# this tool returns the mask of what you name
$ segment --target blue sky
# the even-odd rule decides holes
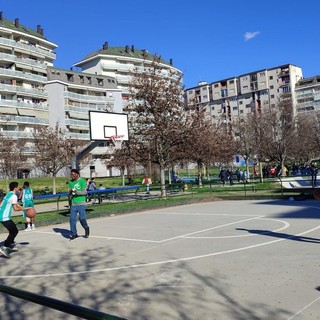
[[[200,1],[180,0],[149,1],[143,0],[93,0],[87,1],[71,0],[59,1],[31,0],[27,1],[17,0],[1,0],[0,9],[6,18],[12,20],[19,17],[20,23],[35,29],[39,23],[44,30],[45,38],[58,45],[55,67],[67,69],[88,54],[101,48],[105,41],[109,42],[109,46],[118,46],[133,45],[138,49],[146,49],[151,53],[160,55],[166,60],[173,59],[173,64],[184,73],[184,83],[187,89],[196,86],[199,81],[213,82],[257,70],[274,67],[289,63],[302,67],[304,78],[320,74],[320,25],[319,21],[320,1],[316,0],[301,1],[285,0],[258,1],[254,0],[232,0],[226,1],[204,0]]]

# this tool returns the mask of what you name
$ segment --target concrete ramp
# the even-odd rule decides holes
[[[303,188],[307,189],[312,188],[311,179],[311,177],[310,176],[306,176],[304,177],[290,177],[286,178],[278,179],[279,183],[282,183],[283,188],[290,189],[299,189]]]

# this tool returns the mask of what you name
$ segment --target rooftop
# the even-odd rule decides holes
[[[40,25],[37,26],[37,30],[35,30],[21,24],[20,23],[18,18],[15,19],[15,21],[12,21],[4,18],[3,13],[4,12],[0,12],[0,28],[2,27],[27,34],[38,37],[44,39],[45,39],[44,35],[43,34],[43,30]]]
[[[148,50],[144,49],[135,49],[133,45],[131,47],[127,46],[123,47],[109,47],[108,43],[106,42],[105,42],[101,49],[95,51],[85,56],[83,60],[87,60],[95,57],[99,55],[121,56],[139,59],[143,59],[147,60],[152,61],[156,58],[160,58],[160,62],[164,64],[166,64],[172,66],[172,59],[168,62],[162,59],[161,56],[154,54],[149,53]],[[81,62],[74,64],[77,65],[81,64]]]

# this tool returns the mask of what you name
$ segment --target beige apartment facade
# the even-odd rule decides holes
[[[44,175],[37,168],[34,162],[35,150],[33,146],[34,132],[38,126],[53,127],[57,124],[66,131],[68,137],[74,139],[90,143],[89,124],[89,111],[110,112],[122,112],[122,94],[114,77],[87,73],[83,74],[75,71],[53,68],[56,57],[55,49],[59,46],[47,40],[44,35],[44,31],[39,24],[35,30],[20,23],[19,18],[12,21],[5,18],[3,12],[0,12],[0,132],[2,136],[11,138],[21,144],[21,154],[24,159],[17,170],[17,176],[21,178],[30,176],[34,177]],[[91,151],[91,161],[83,170],[82,175],[87,176],[107,176],[113,173],[105,167],[101,159],[102,155],[106,152],[106,146],[102,145]],[[68,168],[59,174],[64,176]]]
[[[150,67],[155,58],[159,58],[159,56],[150,53],[145,49],[137,49],[134,45],[121,47],[111,47],[108,42],[105,42],[100,49],[88,55],[78,62],[74,64],[74,68],[79,68],[81,72],[101,75],[115,77],[118,87],[122,91],[123,111],[127,113],[130,118],[135,116],[129,108],[130,92],[129,88],[131,79],[131,72],[135,71],[139,71],[143,72],[146,68]],[[175,79],[182,78],[182,71],[181,71],[173,66],[173,60],[166,61],[161,58],[159,65],[161,69],[161,73],[163,77],[167,77]]]
[[[213,123],[228,124],[240,116],[244,116],[252,111],[262,110],[268,106],[275,107],[281,95],[289,95],[293,100],[295,106],[296,104],[295,90],[297,82],[303,78],[302,69],[294,65],[288,64],[268,69],[259,70],[238,76],[210,83],[205,82],[201,82],[195,87],[186,89],[185,94],[187,104],[195,103],[202,107],[206,108],[207,116],[211,119]]]
[[[312,77],[306,78],[299,81],[296,86],[297,113],[300,113],[316,111],[320,111],[320,76],[318,75]]]
[[[2,136],[11,138],[19,142],[21,146],[21,152],[26,159],[17,170],[18,177],[29,174],[35,166],[32,162],[33,154],[32,142],[34,126],[49,126],[49,110],[48,93],[45,88],[47,81],[47,67],[52,66],[56,56],[54,51],[58,46],[44,38],[44,32],[40,25],[34,30],[21,24],[18,18],[13,21],[5,19],[3,12],[0,12],[0,132]]]

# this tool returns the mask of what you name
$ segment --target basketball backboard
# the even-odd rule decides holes
[[[89,111],[90,138],[92,140],[101,140],[110,141],[112,136],[124,136],[121,138],[125,141],[129,140],[128,127],[128,114],[105,112],[93,111]]]

